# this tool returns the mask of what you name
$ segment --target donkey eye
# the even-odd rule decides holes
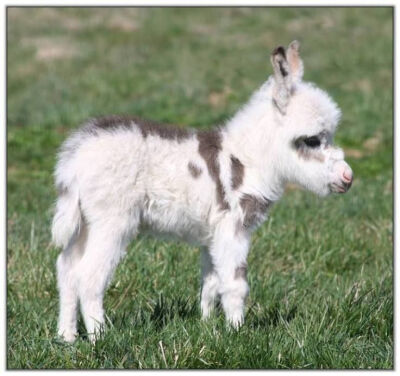
[[[306,138],[304,139],[304,143],[308,146],[312,148],[314,148],[319,147],[321,143],[320,139],[316,136],[311,136],[313,137]]]

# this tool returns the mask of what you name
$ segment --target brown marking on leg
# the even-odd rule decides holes
[[[203,170],[192,162],[189,162],[188,165],[188,169],[193,178],[197,178],[201,175],[202,171]]]
[[[247,278],[247,265],[243,264],[242,265],[236,268],[235,270],[234,279],[237,280],[246,280]]]
[[[244,176],[244,166],[239,159],[232,155],[231,156],[230,158],[231,162],[231,174],[232,182],[231,180],[232,189],[236,189],[242,184]]]
[[[229,210],[230,206],[225,197],[225,190],[222,184],[220,177],[220,168],[218,158],[218,154],[222,149],[222,145],[221,135],[218,130],[213,130],[209,131],[203,131],[198,133],[197,136],[199,143],[199,147],[198,149],[199,153],[205,161],[207,166],[208,171],[211,177],[216,185],[216,191],[217,201],[220,206],[222,210]]]

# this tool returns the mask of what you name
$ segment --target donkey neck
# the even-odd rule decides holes
[[[261,89],[253,95],[251,99],[227,124],[224,129],[224,147],[228,153],[235,155],[243,164],[247,172],[244,184],[244,189],[248,189],[253,193],[257,193],[267,198],[272,201],[278,200],[282,195],[284,188],[284,183],[278,169],[279,164],[275,139],[274,124],[277,120],[273,112],[271,100],[267,100],[264,84]]]

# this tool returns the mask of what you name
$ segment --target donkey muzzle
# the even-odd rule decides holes
[[[339,193],[346,193],[350,188],[352,184],[353,180],[353,174],[352,170],[348,164],[344,161],[336,162],[335,169],[335,181],[330,184],[330,188],[332,192]]]

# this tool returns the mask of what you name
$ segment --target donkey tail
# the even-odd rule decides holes
[[[82,217],[80,207],[79,192],[76,186],[74,188],[70,186],[66,188],[61,189],[57,200],[55,213],[52,224],[52,239],[56,246],[66,248],[71,241],[80,232]]]

